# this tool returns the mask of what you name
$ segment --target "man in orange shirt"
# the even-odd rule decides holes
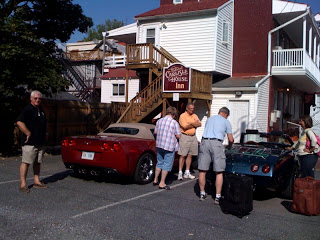
[[[196,128],[200,127],[201,123],[198,117],[194,112],[194,104],[189,102],[186,106],[186,111],[180,115],[179,122],[181,130],[182,135],[179,141],[179,149],[178,154],[180,155],[179,162],[179,169],[178,180],[182,180],[185,178],[193,179],[196,177],[190,174],[190,169],[192,157],[198,155],[198,142],[197,138],[195,134],[196,132]],[[186,163],[186,170],[183,176],[182,171],[185,161]]]

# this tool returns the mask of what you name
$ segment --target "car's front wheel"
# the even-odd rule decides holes
[[[144,153],[139,159],[137,164],[134,176],[134,180],[138,183],[141,184],[145,184],[149,183],[154,179],[155,171],[155,157],[150,153]]]

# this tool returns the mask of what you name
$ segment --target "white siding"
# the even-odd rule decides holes
[[[268,130],[268,124],[269,102],[269,89],[270,81],[269,79],[267,80],[259,86],[258,92],[257,95],[258,93],[257,99],[258,97],[257,106],[256,127],[256,129],[262,132],[267,132]]]
[[[232,71],[232,66],[233,38],[233,2],[230,2],[218,11],[217,22],[217,32],[216,53],[215,70],[218,72],[223,73],[229,75],[231,75]],[[229,24],[229,34],[228,39],[229,39],[228,43],[222,43],[223,23],[226,22]]]
[[[214,47],[216,39],[215,33],[216,25],[216,14],[212,14],[209,16],[199,16],[185,17],[177,19],[163,20],[165,27],[161,27],[160,32],[160,46],[162,47],[179,60],[185,65],[202,71],[214,71],[213,67],[214,55]],[[144,43],[146,39],[143,39],[143,27],[151,23],[144,23],[139,28],[137,40],[140,43]]]
[[[234,93],[214,93],[213,95],[211,107],[211,116],[217,115],[220,108],[223,107],[228,107],[229,103],[229,100],[244,100],[249,101],[249,121],[248,128],[254,129],[255,117],[255,93],[247,92],[243,92],[242,96],[239,98],[235,98],[235,97]],[[195,105],[195,112],[199,117],[200,120],[202,124],[202,126],[198,128],[196,134],[199,141],[200,141],[203,134],[204,129],[207,118],[206,113],[207,109],[205,103],[200,101],[197,101]],[[230,116],[232,113],[231,111]]]
[[[113,96],[112,90],[113,88],[112,84],[125,84],[126,82],[126,80],[101,80],[101,101],[102,103],[121,102],[125,102],[125,96]],[[129,82],[129,90],[128,97],[129,101],[134,97],[135,97],[137,92],[139,92],[139,79],[130,79]]]

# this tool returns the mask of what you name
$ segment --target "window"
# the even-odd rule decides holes
[[[154,45],[155,41],[155,28],[151,28],[153,29],[147,29],[146,40],[147,43],[153,43]]]
[[[125,84],[113,84],[113,96],[124,96],[125,94]]]
[[[228,43],[229,37],[229,23],[227,22],[223,22],[222,31],[223,31],[222,36],[222,42],[224,43]]]
[[[173,4],[182,4],[183,2],[183,0],[173,0]]]
[[[104,133],[109,133],[122,134],[133,135],[137,135],[139,133],[139,129],[126,127],[111,127],[104,130]]]

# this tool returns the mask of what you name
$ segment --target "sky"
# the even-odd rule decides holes
[[[153,9],[158,8],[160,4],[160,0],[73,0],[73,4],[79,4],[82,8],[85,15],[92,18],[94,25],[104,24],[105,20],[109,19],[111,20],[115,19],[124,21],[125,25],[129,24],[134,22],[134,16],[135,16]],[[320,13],[320,0],[290,0],[293,2],[305,3],[311,6],[312,14]],[[76,31],[71,37],[68,42],[71,43],[76,42],[86,37],[86,34],[82,34]]]

